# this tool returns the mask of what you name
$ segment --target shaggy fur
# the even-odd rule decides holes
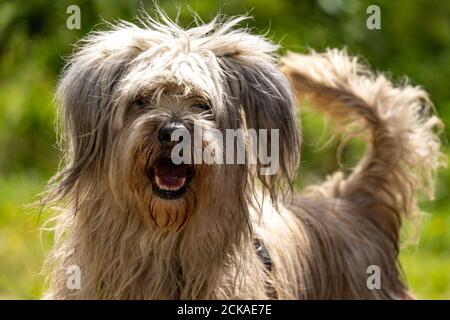
[[[109,31],[94,33],[82,40],[64,71],[57,92],[62,128],[62,143],[65,155],[63,168],[51,181],[47,202],[60,208],[56,217],[56,241],[47,263],[50,274],[46,299],[293,299],[407,298],[408,291],[398,268],[399,231],[402,219],[417,212],[415,193],[423,189],[432,195],[434,174],[440,163],[439,143],[433,131],[439,120],[429,115],[430,103],[425,92],[409,85],[395,87],[382,75],[376,76],[344,52],[332,50],[322,54],[299,55],[291,54],[281,60],[282,68],[277,67],[277,46],[262,37],[234,27],[245,18],[237,18],[221,23],[216,20],[185,31],[163,15],[160,22],[147,18],[140,27],[123,21]],[[194,175],[184,196],[175,200],[165,200],[154,196],[148,174],[159,157],[167,152],[158,142],[158,130],[175,116],[191,131],[195,123],[206,129],[280,129],[280,170],[275,176],[260,175],[261,165],[194,165]],[[283,197],[292,187],[299,161],[300,137],[293,88],[300,99],[309,98],[315,108],[334,120],[363,124],[368,130],[369,147],[364,158],[349,177],[337,172],[322,185],[311,187],[302,195]],[[381,266],[381,290],[369,290],[366,286],[368,265]],[[68,290],[66,267],[77,264],[82,272],[80,290]],[[266,267],[255,249],[255,238],[262,243],[270,256],[271,268]],[[192,107],[200,103],[210,104],[211,111],[199,111]]]

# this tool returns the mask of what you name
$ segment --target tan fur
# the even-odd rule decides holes
[[[290,79],[299,98],[309,97],[318,109],[333,119],[361,121],[369,130],[370,147],[364,159],[348,178],[339,172],[322,185],[313,187],[302,196],[282,197],[292,187],[299,161],[300,137],[292,88],[277,66],[276,45],[245,30],[234,28],[243,18],[222,22],[215,21],[184,31],[162,14],[162,23],[146,17],[142,27],[123,22],[109,31],[94,33],[82,41],[67,66],[59,84],[57,95],[62,123],[62,143],[65,155],[63,168],[51,181],[47,203],[60,208],[56,218],[55,246],[48,259],[49,287],[45,297],[59,299],[277,299],[404,298],[409,295],[397,265],[398,235],[402,217],[417,212],[415,193],[423,188],[432,194],[433,176],[439,164],[439,143],[432,130],[438,119],[428,116],[429,100],[422,90],[409,86],[394,87],[382,74],[376,78],[354,59],[338,51],[303,56],[292,54],[282,60],[282,70]],[[260,165],[195,165],[195,175],[185,196],[177,200],[160,200],[153,195],[145,173],[162,151],[156,140],[157,130],[174,115],[183,120],[191,130],[194,123],[205,128],[280,129],[280,171],[272,177],[259,174]],[[366,283],[368,266],[376,264],[382,269],[382,290],[368,290]],[[68,290],[66,267],[78,264],[82,272],[80,290]],[[272,259],[272,269],[267,271],[253,245],[256,238],[262,241]],[[192,101],[209,101],[213,116],[191,110]],[[148,97],[148,108],[135,109],[134,103],[139,97]]]

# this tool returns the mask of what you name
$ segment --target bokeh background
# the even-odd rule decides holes
[[[43,189],[45,182],[56,172],[59,157],[54,130],[54,109],[52,98],[56,82],[65,58],[72,52],[74,43],[90,30],[106,28],[105,20],[132,19],[143,9],[152,11],[153,2],[100,0],[94,1],[0,1],[0,299],[37,299],[44,287],[44,277],[40,272],[43,260],[51,244],[52,232],[39,232],[43,222],[51,215],[45,212],[39,217],[39,210],[28,207]],[[400,81],[407,75],[413,83],[423,85],[430,94],[438,112],[448,128],[450,124],[450,6],[448,1],[434,0],[361,1],[353,0],[297,0],[221,1],[160,1],[160,6],[175,18],[181,6],[179,21],[188,27],[192,21],[191,8],[207,21],[218,12],[228,15],[249,14],[254,18],[247,23],[256,33],[267,33],[268,37],[281,44],[284,49],[305,52],[309,47],[320,51],[327,47],[346,47],[350,53],[362,56],[377,70],[388,70],[393,78]],[[424,201],[422,207],[428,213],[423,217],[419,243],[404,246],[401,257],[406,279],[417,297],[427,299],[449,299],[450,293],[450,171],[443,169],[439,173],[436,201],[431,203]],[[318,181],[338,168],[335,154],[338,141],[326,144],[330,131],[319,115],[305,112],[301,115],[305,131],[302,166],[298,187]],[[367,6],[377,4],[381,9],[381,30],[370,30],[366,28]],[[66,26],[67,6],[77,4],[81,10],[81,30],[68,30]],[[345,167],[350,167],[361,153],[361,145],[353,142],[343,154]],[[449,154],[449,132],[446,128],[442,134],[445,153]],[[411,244],[411,231],[404,241]]]

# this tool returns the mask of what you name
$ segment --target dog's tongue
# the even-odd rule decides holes
[[[185,165],[176,165],[172,163],[171,159],[160,159],[155,163],[154,170],[156,181],[159,188],[169,190],[175,190],[179,189],[184,186],[186,181],[186,177],[187,169]]]

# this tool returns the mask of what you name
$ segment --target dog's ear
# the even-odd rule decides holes
[[[61,138],[66,156],[66,167],[59,178],[59,186],[65,194],[75,185],[83,172],[90,174],[101,171],[95,171],[96,167],[101,165],[110,134],[109,124],[115,86],[124,74],[128,64],[140,51],[137,45],[138,41],[132,32],[134,29],[130,26],[122,26],[112,31],[95,33],[81,42],[66,66],[58,87],[56,96],[62,128]]]
[[[224,74],[227,91],[227,98],[230,108],[236,107],[241,108],[245,116],[245,124],[247,128],[260,129],[268,129],[268,143],[270,147],[270,129],[279,129],[279,171],[272,175],[261,175],[261,163],[258,163],[257,174],[264,186],[268,189],[272,196],[276,194],[278,185],[287,182],[292,188],[298,166],[300,155],[300,125],[297,117],[295,101],[289,82],[277,67],[275,53],[278,47],[260,37],[241,32],[234,35],[236,41],[228,43],[229,51],[222,46],[223,55],[218,57]]]

